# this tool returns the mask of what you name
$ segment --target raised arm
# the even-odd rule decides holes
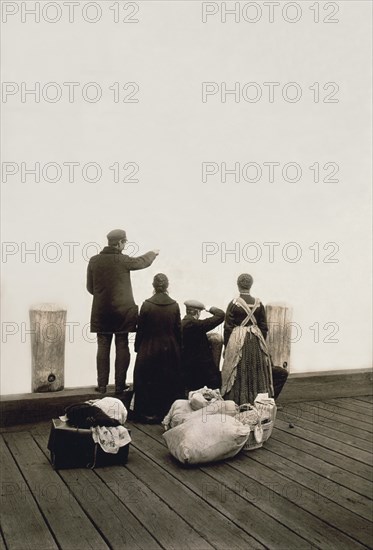
[[[150,251],[145,254],[141,256],[137,257],[124,256],[126,263],[126,267],[131,271],[136,270],[140,270],[149,267],[153,263],[155,259],[159,252],[154,250],[155,251]]]
[[[223,310],[220,309],[215,307],[209,307],[211,308],[207,311],[213,315],[210,317],[202,320],[198,320],[197,322],[199,327],[203,327],[204,331],[207,332],[211,330],[221,324],[224,320],[225,315]]]

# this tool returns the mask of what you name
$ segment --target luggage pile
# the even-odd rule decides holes
[[[53,420],[48,443],[52,465],[55,469],[72,468],[92,468],[126,463],[128,458],[129,446],[131,439],[129,430],[124,426],[127,418],[127,411],[121,400],[110,397],[102,398],[72,405],[65,409],[65,415]]]
[[[272,432],[276,415],[276,406],[273,398],[269,398],[267,394],[258,394],[253,405],[247,404],[238,407],[234,401],[224,401],[220,394],[219,390],[213,390],[205,387],[189,393],[188,399],[175,401],[162,423],[166,431],[163,435],[169,450],[172,455],[183,464],[197,464],[218,461],[233,457],[242,450],[253,450],[261,447],[268,439]]]

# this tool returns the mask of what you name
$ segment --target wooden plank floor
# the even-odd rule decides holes
[[[338,549],[373,548],[372,516],[373,484],[372,450],[373,438],[373,401],[371,396],[288,404],[279,413],[272,436],[262,449],[241,453],[229,461],[198,467],[181,467],[169,454],[163,440],[161,427],[130,423],[133,438],[127,465],[93,470],[81,469],[54,471],[49,464],[47,446],[50,423],[17,426],[3,430],[0,436],[1,468],[1,520],[0,549],[21,550],[61,549],[65,550],[106,549],[193,549],[197,550],[224,549]]]

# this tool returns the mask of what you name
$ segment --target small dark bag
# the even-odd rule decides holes
[[[87,403],[78,403],[68,406],[65,410],[69,425],[77,428],[88,429],[96,426],[115,427],[120,425],[119,421],[111,418],[98,407],[96,407]]]

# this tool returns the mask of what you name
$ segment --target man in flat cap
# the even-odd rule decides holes
[[[187,300],[184,304],[186,307],[186,314],[181,323],[182,329],[182,339],[183,343],[182,354],[182,363],[185,380],[185,384],[188,391],[195,390],[206,386],[213,389],[220,388],[221,384],[221,374],[219,368],[219,363],[222,344],[222,337],[214,333],[207,335],[207,333],[222,323],[225,317],[224,311],[215,307],[205,307],[204,304],[196,300]],[[200,319],[200,315],[203,310],[208,311],[212,316],[205,319]],[[214,352],[217,346],[218,350],[217,357],[214,358]],[[217,342],[213,343],[215,339]]]
[[[115,229],[107,234],[108,244],[101,252],[90,259],[87,270],[87,289],[93,296],[90,331],[97,334],[98,349],[97,354],[97,378],[98,384],[97,391],[104,394],[109,380],[111,343],[114,335],[116,351],[115,364],[115,394],[121,394],[126,388],[126,376],[130,361],[130,354],[128,344],[128,333],[136,331],[138,315],[138,307],[135,303],[132,290],[130,272],[136,270],[147,268],[152,264],[160,250],[150,251],[143,255],[135,258],[121,253],[127,241],[126,231],[119,229]]]

